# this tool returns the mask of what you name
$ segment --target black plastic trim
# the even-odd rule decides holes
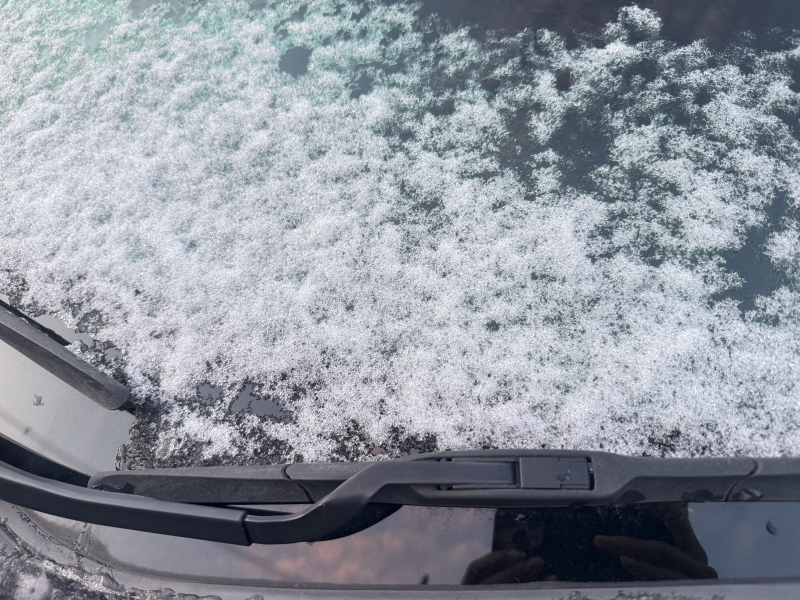
[[[758,466],[750,476],[736,483],[729,492],[728,501],[764,501],[768,502],[781,501],[797,501],[800,496],[800,461],[792,458],[770,458],[757,460]]]

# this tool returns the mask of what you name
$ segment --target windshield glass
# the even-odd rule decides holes
[[[215,582],[228,581],[253,586],[269,582],[279,585],[504,585],[546,581],[567,583],[696,580],[759,580],[800,577],[800,504],[768,503],[668,503],[621,507],[477,509],[405,506],[376,525],[341,539],[298,544],[237,546],[95,526],[88,528],[56,518],[30,512],[33,521],[62,543],[62,555],[72,546],[84,560],[115,567],[114,577],[120,585],[138,587],[136,576]],[[34,540],[38,534],[19,526],[12,512],[9,516],[16,532]]]
[[[800,9],[795,1],[672,2],[352,2],[348,1],[46,2],[14,0],[0,6],[0,288],[12,304],[33,314],[52,314],[99,343],[76,340],[70,348],[130,386],[137,420],[119,459],[120,468],[363,459],[433,450],[504,447],[604,449],[628,454],[717,455],[797,453],[799,191]]]
[[[504,448],[601,450],[636,456],[796,456],[800,451],[800,212],[800,4],[795,0],[47,0],[0,1],[0,300],[36,319],[78,356],[132,390],[123,411],[106,411],[0,341],[0,459],[35,472],[43,464],[64,481],[83,483],[100,470],[380,460],[436,451]],[[80,523],[0,504],[0,590],[37,589],[38,573],[74,580],[102,594],[163,585],[163,578],[262,585],[488,584],[798,577],[798,506],[794,503],[701,503],[690,503],[506,509],[370,505],[386,519],[345,538],[301,544],[236,546]],[[741,499],[759,499],[763,492],[744,487]],[[256,516],[280,507],[247,507]]]

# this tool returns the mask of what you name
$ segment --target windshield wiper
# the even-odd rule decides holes
[[[443,453],[369,463],[353,463],[342,469],[342,463],[176,469],[135,470],[94,475],[89,485],[100,489],[88,489],[39,477],[0,462],[0,499],[27,508],[83,522],[170,535],[237,544],[281,544],[323,539],[343,530],[372,502],[402,505],[496,507],[559,507],[619,505],[648,502],[733,501],[800,501],[800,458],[718,458],[672,459],[621,456],[600,452],[499,450],[495,451]],[[264,502],[281,503],[314,502],[295,514],[249,514],[247,507],[225,507],[186,503],[143,496],[143,492],[197,502]],[[206,493],[191,497],[190,490],[206,487]]]
[[[103,373],[65,348],[68,342],[51,330],[37,323],[20,311],[0,301],[0,339],[72,387],[76,389],[105,408],[115,410],[124,406],[130,395],[129,390],[111,377]]]
[[[0,499],[26,508],[83,522],[163,534],[246,545],[253,543],[280,544],[324,539],[353,533],[353,522],[370,525],[395,509],[369,510],[379,506],[556,507],[619,505],[647,502],[734,501],[800,501],[800,458],[722,458],[666,459],[620,456],[603,452],[512,450],[430,454],[411,458],[370,463],[342,463],[137,470],[95,474],[83,488],[84,477],[26,449],[0,454]],[[65,341],[7,305],[0,303],[0,339],[107,409],[123,408],[129,396],[129,390],[62,347]],[[311,504],[295,514],[270,514],[269,504]],[[37,471],[34,475],[16,467]]]

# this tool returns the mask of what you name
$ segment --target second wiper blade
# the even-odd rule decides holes
[[[78,357],[64,347],[59,341],[33,325],[27,317],[15,314],[15,310],[2,303],[0,307],[0,340],[4,342],[95,402],[110,410],[120,409],[126,402],[131,394],[127,388],[115,380]]]
[[[466,452],[445,452],[386,462],[391,465],[437,461],[502,463],[515,477],[490,484],[486,481],[453,483],[442,481],[434,485],[389,484],[375,494],[374,502],[436,506],[568,506],[578,503],[602,505],[618,503],[694,500],[725,500],[732,486],[751,473],[757,467],[753,459],[741,457],[724,458],[668,459],[623,456],[602,452],[527,450],[494,450]],[[284,503],[317,502],[374,463],[297,463],[286,465],[129,470],[99,473],[92,477],[89,486],[150,496],[164,500],[216,504],[256,503],[261,502]],[[306,493],[309,499],[301,500]]]
[[[742,501],[800,501],[800,458],[723,458],[667,459],[622,456],[600,452],[513,450],[498,450],[439,454],[370,463],[293,464],[264,467],[227,467],[116,472],[95,475],[89,485],[128,494],[81,488],[32,476],[0,462],[0,498],[27,508],[85,522],[236,544],[281,544],[323,539],[345,529],[371,502],[400,505],[498,507],[538,507],[622,505],[649,502]],[[237,502],[237,485],[249,502],[314,502],[299,513],[274,515],[247,514],[247,510],[185,504],[140,496],[143,490],[169,497],[173,495],[191,501]],[[250,485],[258,479],[257,472],[266,477],[261,499]],[[208,490],[192,499],[187,488]]]

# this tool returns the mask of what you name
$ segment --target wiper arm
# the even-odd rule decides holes
[[[0,301],[0,339],[19,352],[26,356],[63,381],[107,409],[116,410],[123,406],[129,398],[129,390],[111,377],[105,374],[64,348],[65,340],[47,328],[37,324],[24,314]]]
[[[318,539],[329,535],[342,528],[362,511],[378,492],[388,485],[431,485],[435,486],[464,484],[481,486],[512,485],[516,482],[512,463],[498,462],[402,461],[382,461],[371,464],[354,475],[321,500],[297,514],[274,516],[258,516],[248,515],[245,519],[245,525],[252,542],[266,544],[285,544]]]
[[[245,545],[250,543],[243,524],[246,512],[239,510],[162,501],[142,496],[108,493],[72,485],[30,474],[0,462],[0,499],[22,507],[65,518],[83,522],[147,532]]]
[[[281,544],[321,539],[341,530],[371,502],[435,506],[540,507],[629,504],[642,502],[699,501],[800,501],[800,459],[784,458],[763,459],[733,458],[666,459],[621,456],[599,452],[509,450],[428,455],[411,459],[352,464],[342,469],[342,463],[195,469],[164,469],[107,473],[93,477],[90,485],[134,493],[125,494],[81,488],[37,477],[0,463],[0,499],[31,509],[84,522],[236,544]],[[206,483],[212,491],[193,500],[237,502],[235,487],[246,470],[265,475],[266,481],[283,482],[259,500],[273,502],[297,502],[298,486],[315,503],[299,513],[263,516],[248,514],[246,510],[174,502],[136,495],[144,490],[166,489],[165,495],[186,496],[187,486],[196,489]],[[258,501],[251,486],[245,502]],[[318,499],[319,492],[333,485],[334,489]]]
[[[143,496],[112,493],[74,486],[32,475],[0,462],[0,499],[23,507],[74,520],[135,530],[243,545],[253,543],[284,544],[318,539],[339,530],[361,511],[382,487],[393,484],[453,485],[457,484],[490,485],[514,482],[514,474],[510,464],[489,462],[476,463],[460,462],[385,462],[371,464],[349,479],[330,494],[300,513],[270,516],[255,516],[239,510],[163,501]]]

